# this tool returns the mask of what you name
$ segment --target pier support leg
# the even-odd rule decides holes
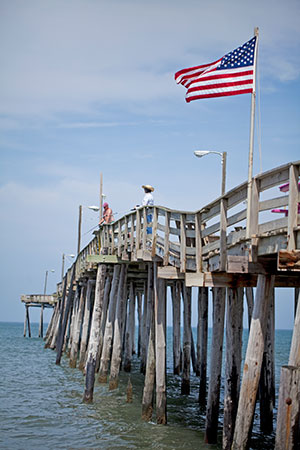
[[[117,299],[118,290],[120,278],[121,265],[115,265],[114,268],[112,283],[110,294],[108,315],[107,316],[104,334],[103,343],[103,347],[100,359],[100,364],[98,381],[101,383],[106,383],[107,381],[109,363],[111,355],[112,342],[113,336],[113,330],[115,318],[115,314]]]
[[[39,336],[37,337],[42,338],[43,338],[43,319],[44,305],[41,305],[40,317],[39,330]]]
[[[57,340],[56,346],[57,350],[56,360],[56,364],[59,365],[61,360],[65,334],[67,325],[67,321],[69,316],[70,306],[71,308],[72,297],[73,291],[72,293],[75,274],[75,263],[72,272],[71,278],[67,300],[64,312],[62,315],[63,318],[61,324],[62,324],[59,333]]]
[[[181,394],[184,395],[189,395],[190,391],[190,373],[191,351],[191,288],[186,287],[184,283],[182,286],[183,302],[183,349],[183,367],[182,371]]]
[[[152,307],[151,320],[151,325],[149,339],[147,355],[147,360],[145,377],[143,394],[142,405],[142,419],[149,422],[152,418],[153,408],[154,395],[155,377],[156,372],[155,351],[155,326],[154,313],[153,309],[155,304],[152,301],[151,309]]]
[[[88,342],[89,336],[89,326],[91,318],[92,310],[92,292],[94,280],[89,279],[87,284],[84,313],[82,329],[80,347],[78,367],[81,370],[83,370],[85,365],[85,361]]]
[[[208,330],[208,288],[204,287],[199,287],[198,294],[198,315],[197,338],[197,363],[200,380],[199,391],[199,402],[200,406],[205,407],[206,403],[206,394],[207,372],[207,352]]]
[[[106,273],[107,268],[105,264],[98,264],[95,291],[95,296],[89,342],[88,348],[86,368],[86,372],[85,389],[83,398],[83,402],[90,403],[93,401],[93,395],[95,376],[95,372],[96,360],[99,342],[100,324],[101,317],[103,304],[105,281]]]
[[[81,288],[79,304],[75,319],[74,328],[74,336],[72,342],[70,354],[70,357],[69,366],[73,368],[76,368],[79,346],[80,336],[82,324],[84,308],[84,302],[86,294],[86,282]]]
[[[275,445],[275,450],[298,450],[300,447],[299,443],[300,441],[300,396],[299,392],[300,378],[300,367],[290,366],[283,366],[281,370],[280,386],[278,402],[278,410]]]
[[[248,324],[249,330],[250,330],[252,314],[253,314],[254,300],[253,292],[253,288],[251,287],[246,287],[245,289],[247,305],[248,309]]]
[[[155,338],[156,368],[156,419],[158,424],[167,424],[166,398],[166,289],[165,280],[157,278],[157,263],[154,263],[154,295],[155,317]]]
[[[217,441],[218,421],[219,411],[220,389],[221,381],[222,356],[224,329],[225,301],[226,293],[226,288],[213,288],[213,329],[211,351],[210,374],[210,378],[208,395],[206,419],[205,442],[210,444],[218,442]]]
[[[133,335],[134,329],[133,329],[135,309],[135,291],[133,282],[130,282],[129,300],[128,305],[128,313],[126,322],[125,341],[124,364],[124,372],[131,372],[131,364],[133,349]]]
[[[48,348],[49,346],[49,341],[51,336],[53,332],[53,328],[55,319],[58,306],[58,303],[56,303],[55,308],[54,306],[53,310],[49,324],[47,328],[45,338],[44,337],[45,343],[45,348]]]
[[[176,375],[180,375],[181,371],[181,360],[182,356],[181,347],[181,335],[180,328],[181,306],[181,281],[175,281],[171,288],[172,296],[172,304],[173,326],[173,373]]]
[[[117,299],[116,314],[114,326],[114,330],[113,345],[111,361],[110,373],[109,382],[109,390],[117,389],[118,385],[119,373],[120,369],[122,352],[123,346],[123,329],[125,316],[124,312],[127,298],[127,291],[126,287],[127,281],[127,267],[124,263],[121,268],[120,280],[118,290]]]
[[[142,320],[141,335],[141,367],[140,369],[141,373],[145,374],[146,367],[147,353],[147,344],[148,346],[147,337],[146,325],[147,321],[147,284],[145,281],[144,285],[143,304]]]
[[[275,365],[274,361],[275,327],[274,300],[274,288],[271,293],[266,332],[265,337],[265,345],[263,357],[259,387],[260,417],[260,430],[265,433],[272,433],[273,429],[273,409],[275,405]]]
[[[224,409],[223,430],[223,450],[230,450],[233,438],[234,426],[236,418],[237,409],[239,394],[242,351],[243,317],[243,288],[232,289],[228,287],[227,294],[226,329],[226,359]]]
[[[26,337],[27,327],[27,311],[26,307],[27,308],[25,304],[25,311],[24,326],[24,331],[23,336]]]
[[[260,375],[263,356],[265,336],[270,299],[274,284],[274,276],[266,275],[259,275],[257,285],[253,314],[244,366],[243,374],[234,434],[232,450],[243,450],[247,448],[248,439],[253,417],[258,387]]]
[[[137,356],[140,357],[141,355],[141,338],[142,320],[142,296],[141,292],[138,292],[137,295],[136,300],[137,298],[137,307],[138,325],[138,333],[137,352]]]
[[[28,337],[32,338],[31,337],[31,330],[30,321],[29,310],[29,306],[26,305],[26,319],[28,331]]]
[[[95,369],[97,374],[99,372],[101,353],[102,355],[103,344],[104,334],[107,317],[107,315],[109,304],[110,291],[111,287],[111,283],[112,279],[110,275],[109,274],[106,278],[104,291],[104,295],[102,312],[100,325],[100,329],[99,342],[97,355],[96,362],[96,367]]]

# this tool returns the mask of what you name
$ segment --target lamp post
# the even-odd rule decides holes
[[[77,253],[78,255],[80,251],[81,241],[81,236],[82,218],[82,210],[83,206],[81,205],[79,205],[79,209],[78,226],[78,236],[77,249]],[[95,211],[99,211],[99,207],[97,206],[87,206],[87,208],[92,210]]]
[[[73,258],[76,256],[73,254],[67,254],[66,256],[64,252],[62,255],[62,266],[61,277],[63,282],[64,271],[65,257],[67,256]]]
[[[219,152],[215,151],[203,150],[204,151],[198,150],[200,151],[194,151],[194,155],[199,158],[209,154],[216,154],[220,156],[221,156],[222,174],[221,194],[223,196],[225,192],[226,180],[226,168],[227,152]]]
[[[45,276],[44,289],[44,295],[46,295],[46,291],[47,285],[48,274],[49,270],[46,270]],[[49,271],[53,273],[56,271],[52,269]]]

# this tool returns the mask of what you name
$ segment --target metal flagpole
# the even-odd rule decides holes
[[[246,234],[246,238],[251,238],[250,219],[251,215],[252,193],[252,188],[253,166],[253,159],[254,137],[255,115],[256,84],[256,75],[257,53],[258,45],[259,29],[257,26],[254,30],[254,34],[256,37],[256,42],[254,60],[253,88],[251,99],[251,107],[250,130],[249,152],[248,167],[248,175],[247,198],[247,217]]]

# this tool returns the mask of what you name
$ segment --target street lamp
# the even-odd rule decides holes
[[[46,295],[46,291],[47,285],[48,274],[49,270],[46,270],[45,276],[44,289],[44,295]],[[56,271],[52,269],[49,271],[53,273]]]
[[[82,210],[83,206],[81,205],[79,205],[79,210],[78,227],[78,242],[77,249],[77,253],[78,255],[80,251],[81,239],[81,233],[82,215]],[[99,211],[99,207],[97,206],[87,206],[85,207],[94,211]]]
[[[226,166],[227,152],[222,152],[203,150],[197,150],[199,151],[194,151],[194,155],[199,158],[209,154],[216,154],[220,156],[221,156],[222,173],[222,177],[221,194],[223,196],[225,192],[226,178]]]
[[[65,253],[63,253],[62,256],[62,280],[63,282],[64,270],[65,258],[66,256],[69,257],[73,258],[76,256],[73,254],[69,254],[65,255]]]

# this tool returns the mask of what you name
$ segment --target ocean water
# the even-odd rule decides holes
[[[38,338],[38,324],[32,324],[32,338],[23,338],[23,323],[0,323],[0,355],[1,359],[0,396],[0,449],[8,449],[130,449],[221,449],[220,441],[215,447],[204,444],[205,413],[200,410],[197,400],[198,392],[198,380],[196,376],[191,375],[191,394],[187,396],[180,396],[180,377],[172,375],[171,328],[168,328],[167,389],[167,408],[168,426],[158,425],[154,422],[146,423],[141,420],[141,401],[143,385],[143,376],[139,372],[139,361],[134,357],[131,378],[133,389],[133,403],[126,403],[126,389],[129,375],[121,371],[119,388],[111,393],[105,385],[95,384],[93,404],[87,405],[82,402],[84,387],[84,378],[80,370],[69,368],[67,358],[63,356],[61,366],[55,366],[55,352],[49,349],[44,349],[44,341]],[[278,389],[281,365],[287,364],[292,331],[279,329],[276,333],[276,384]],[[259,432],[259,418],[257,413],[255,419],[253,437],[251,448],[269,449],[273,448],[273,438],[262,436]],[[246,330],[244,334],[245,342],[247,335]]]

